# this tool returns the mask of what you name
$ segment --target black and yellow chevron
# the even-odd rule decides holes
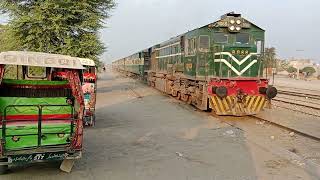
[[[216,96],[211,96],[210,99],[210,105],[217,115],[228,115],[241,116],[258,114],[265,105],[267,100],[264,96],[246,96],[244,100],[240,101],[238,99],[236,96],[227,96],[226,98],[222,98],[222,99]]]

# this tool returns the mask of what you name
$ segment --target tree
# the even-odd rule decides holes
[[[301,72],[303,72],[307,74],[307,76],[310,76],[316,72],[316,70],[312,67],[306,67],[302,69]]]
[[[277,70],[279,71],[283,71],[288,69],[289,67],[289,65],[288,61],[284,60],[279,60],[281,59],[277,60]]]
[[[19,39],[16,39],[12,30],[8,25],[0,25],[0,52],[7,51],[17,50],[21,50],[21,43]]]
[[[103,23],[105,19],[109,18],[109,12],[115,5],[114,0],[85,0],[81,1],[67,0],[1,0],[0,5],[2,12],[7,14],[10,16],[9,25],[11,32],[15,38],[20,40],[22,45],[20,49],[31,51],[53,53],[62,54],[98,60],[98,56],[104,52],[105,48],[101,41],[99,39],[99,30],[103,27]]]
[[[277,68],[275,67],[277,62],[276,57],[276,49],[273,47],[269,48],[265,48],[264,60],[264,64],[266,68]]]
[[[287,72],[292,73],[296,73],[297,72],[297,68],[293,67],[294,66],[290,66],[287,68]]]

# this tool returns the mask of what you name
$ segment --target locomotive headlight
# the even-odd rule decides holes
[[[236,27],[236,30],[239,31],[241,30],[241,27],[237,26],[239,27]]]
[[[235,20],[233,19],[231,19],[230,22],[231,24],[235,24]]]
[[[224,86],[219,86],[221,87],[217,87],[216,92],[217,96],[221,98],[221,99],[227,97],[228,95],[228,89]]]
[[[236,30],[235,29],[235,26],[231,26],[228,28],[232,31]]]
[[[237,20],[236,22],[239,26],[241,24],[241,20]]]

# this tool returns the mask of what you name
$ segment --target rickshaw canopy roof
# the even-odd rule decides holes
[[[93,60],[85,58],[79,58],[82,65],[85,66],[95,66],[95,62]]]
[[[65,55],[53,54],[36,52],[14,51],[10,51],[6,52],[1,52],[0,55],[0,64],[9,65],[18,65],[29,66],[46,67],[50,67],[68,69],[85,69],[78,58]]]

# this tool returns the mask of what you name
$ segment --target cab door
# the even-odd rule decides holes
[[[196,73],[197,79],[206,80],[208,75],[208,57],[210,50],[210,37],[207,35],[200,35],[198,39],[198,48],[197,65],[197,75]]]

